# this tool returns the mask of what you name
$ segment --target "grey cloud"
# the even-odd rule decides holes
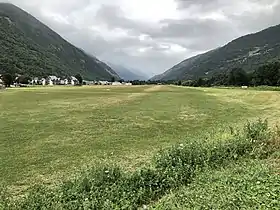
[[[243,34],[255,32],[259,31],[268,27],[280,24],[280,12],[279,14],[280,8],[280,1],[277,1],[275,5],[271,10],[270,12],[262,12],[257,14],[253,11],[245,13],[241,15],[230,15],[229,18],[233,20],[236,24],[238,29],[243,32]]]
[[[153,31],[157,31],[158,29],[158,25],[145,22],[132,20],[126,17],[124,13],[121,9],[121,8],[117,6],[107,5],[102,5],[102,6],[97,12],[95,19],[99,24],[105,24],[109,29],[121,28],[125,29],[129,31],[133,34],[138,35],[143,34],[147,34]]]
[[[134,35],[146,34],[153,39],[152,44],[144,42],[140,43],[136,40],[130,43],[123,40],[119,40],[119,44],[108,43],[108,47],[112,47],[118,49],[123,49],[122,52],[129,57],[133,57],[135,64],[139,62],[135,60],[145,60],[141,65],[145,63],[149,64],[152,69],[157,69],[157,65],[162,64],[167,67],[171,65],[173,61],[183,59],[185,55],[168,55],[164,54],[165,48],[161,47],[158,43],[164,42],[178,44],[192,52],[201,52],[215,48],[225,44],[233,39],[250,32],[256,31],[277,23],[279,17],[277,13],[278,5],[269,13],[257,12],[242,13],[238,15],[228,12],[233,4],[234,6],[234,1],[215,0],[211,1],[207,0],[180,0],[181,9],[187,10],[192,7],[196,7],[196,11],[201,12],[201,15],[208,12],[217,11],[222,11],[226,18],[225,20],[217,20],[209,18],[204,19],[192,18],[188,18],[176,20],[162,20],[160,24],[154,25],[150,23],[146,23],[129,19],[125,15],[119,7],[104,5],[98,12],[96,17],[99,22],[105,24],[110,28],[122,28],[127,30]],[[147,53],[136,58],[129,54],[130,50],[126,51],[127,48],[134,50],[141,47],[152,47]],[[268,4],[272,4],[274,0],[259,0],[261,1],[248,0],[248,2],[263,5]],[[164,26],[160,27],[161,23]]]
[[[102,59],[122,64],[123,63],[133,66],[139,67],[150,74],[159,73],[165,70],[184,59],[192,55],[206,51],[223,45],[235,38],[248,33],[254,32],[278,23],[280,19],[280,0],[175,0],[178,4],[178,11],[182,14],[182,18],[172,19],[164,19],[159,22],[150,22],[140,19],[137,20],[129,18],[123,9],[121,4],[118,5],[110,0],[69,0],[65,5],[65,1],[59,0],[38,1],[36,0],[8,0],[26,10],[56,31],[69,41],[88,52]],[[49,16],[43,14],[42,10],[49,11],[67,18],[69,24],[59,22]],[[166,53],[174,43],[183,47],[187,50],[180,53]],[[114,29],[121,29],[127,33],[127,35],[114,37]],[[271,4],[271,9],[250,9],[252,5],[259,5],[261,8]],[[113,37],[109,39],[105,36],[106,30],[111,33]],[[220,19],[210,16],[217,13],[224,17]],[[140,40],[139,36],[145,34],[150,39],[144,39]],[[144,52],[139,52],[139,48],[149,48]],[[249,5],[249,9],[245,12],[243,6]],[[105,33],[102,28],[106,28]]]
[[[176,0],[178,4],[178,9],[185,9],[193,7],[200,7],[204,12],[217,9],[221,9],[220,8],[225,6],[228,5],[229,2],[233,2],[232,1],[218,0]]]
[[[201,12],[217,11],[217,10],[232,9],[231,13],[232,12],[235,12],[233,8],[241,2],[244,3],[256,3],[261,5],[265,5],[270,4],[278,0],[245,0],[241,1],[235,0],[175,0],[178,4],[178,9],[186,9],[188,8],[195,7],[199,8]]]
[[[176,38],[195,39],[201,38],[202,39],[212,37],[217,37],[223,38],[220,36],[225,36],[224,40],[229,38],[228,36],[227,38],[227,33],[235,33],[234,30],[229,22],[225,21],[221,21],[210,19],[184,19],[182,20],[165,20],[161,22],[165,24],[165,25],[158,34],[154,34],[155,37],[167,37],[172,38],[170,37]]]
[[[120,8],[111,6],[104,6],[96,13],[97,20],[101,23],[105,23],[110,29],[117,28],[122,28],[128,30],[133,34],[137,35],[144,34],[148,35],[156,42],[163,40],[173,43],[178,43],[177,40],[180,39],[184,39],[185,41],[179,43],[184,47],[190,49],[197,50],[208,49],[216,46],[239,35],[234,31],[231,25],[227,22],[210,19],[206,19],[202,20],[196,19],[170,20],[162,20],[159,24],[154,25],[131,20],[125,17]],[[159,27],[161,23],[164,26]],[[213,40],[210,43],[209,40]],[[202,46],[201,43],[205,43]],[[190,40],[192,41],[190,44]]]

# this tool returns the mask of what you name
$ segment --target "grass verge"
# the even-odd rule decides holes
[[[62,183],[58,186],[54,188],[50,188],[40,185],[34,187],[26,193],[25,197],[14,199],[10,197],[5,193],[2,193],[0,206],[4,209],[136,209],[140,207],[147,207],[152,205],[163,197],[184,187],[191,186],[199,175],[209,171],[220,169],[235,163],[243,159],[260,160],[266,159],[271,154],[279,150],[279,131],[270,129],[267,122],[260,120],[254,123],[247,123],[242,131],[231,128],[229,133],[224,134],[222,139],[213,139],[195,140],[177,145],[169,149],[159,152],[154,158],[151,165],[132,172],[127,172],[119,167],[111,166],[100,167],[85,171],[83,174],[76,178]],[[263,204],[267,205],[272,202],[269,200]]]
[[[279,197],[280,193],[280,177],[274,169],[270,167],[268,160],[254,160],[245,158],[221,168],[217,170],[209,169],[197,175],[191,185],[182,187],[181,189],[166,196],[153,206],[153,209],[166,209],[170,210],[181,209],[221,209],[225,210],[236,209],[280,209],[280,203]]]

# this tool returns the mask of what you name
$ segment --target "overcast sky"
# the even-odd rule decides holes
[[[100,59],[118,64],[123,64],[137,68],[150,75],[161,73],[186,58],[198,54],[225,44],[233,39],[245,34],[254,32],[280,23],[280,0],[6,0],[24,9],[49,26],[69,41]]]

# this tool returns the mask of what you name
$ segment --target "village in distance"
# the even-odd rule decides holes
[[[124,82],[123,80],[117,81],[116,82],[113,78],[111,81],[104,80],[100,80],[96,81],[96,80],[91,81],[87,80],[83,80],[81,76],[71,76],[67,78],[62,78],[55,76],[49,76],[45,78],[33,77],[32,79],[27,77],[23,77],[19,75],[11,82],[10,87],[19,87],[40,86],[59,86],[57,85],[64,86],[71,86],[92,85],[102,85],[123,86],[132,86],[132,82]],[[1,74],[0,77],[0,87],[4,88],[6,86],[3,77],[1,80]]]

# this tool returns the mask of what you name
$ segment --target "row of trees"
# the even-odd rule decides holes
[[[203,86],[207,87],[216,86],[259,86],[263,85],[270,86],[280,86],[280,62],[273,62],[275,63],[270,63],[259,67],[258,69],[253,72],[248,73],[240,68],[235,68],[229,71],[220,73],[212,76],[211,78],[200,78],[196,80],[180,81],[175,81],[173,84],[183,86],[193,86],[198,87]]]

